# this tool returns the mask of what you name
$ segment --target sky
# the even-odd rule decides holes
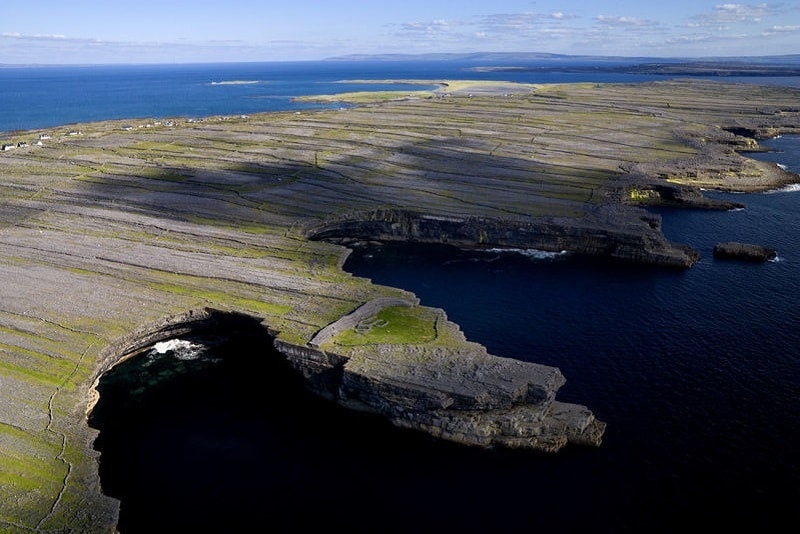
[[[214,0],[39,0],[29,3],[11,2],[0,11],[0,64],[176,63],[314,60],[352,54],[397,54],[493,52],[535,52],[578,55],[684,57],[781,55],[800,53],[800,0],[759,3],[727,3],[699,0],[471,0]]]

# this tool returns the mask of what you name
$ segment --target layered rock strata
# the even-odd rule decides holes
[[[338,352],[329,337],[355,326],[357,318],[371,316],[384,306],[415,306],[412,302],[382,298],[364,304],[323,331],[324,335],[304,346],[280,340],[267,324],[251,316],[206,308],[172,316],[142,327],[106,349],[95,385],[107,369],[124,360],[137,356],[157,342],[183,336],[204,337],[225,337],[258,324],[272,335],[273,347],[252,347],[252,358],[282,356],[291,368],[302,374],[308,389],[347,408],[380,414],[397,426],[427,433],[436,437],[472,446],[521,448],[554,453],[569,444],[599,446],[606,426],[584,406],[556,401],[556,393],[566,380],[558,368],[491,355],[479,344],[464,343],[458,349],[421,345],[380,345],[348,353]],[[454,331],[458,328],[449,323],[439,326]]]
[[[493,248],[534,249],[553,252],[564,251],[616,260],[669,267],[688,268],[697,261],[700,255],[689,247],[670,242],[661,234],[661,217],[641,211],[634,215],[610,212],[626,210],[623,206],[597,207],[593,213],[580,218],[502,219],[498,218],[443,216],[403,210],[378,210],[325,221],[308,227],[305,234],[310,238],[345,243],[351,240],[401,241],[423,243],[448,244],[463,248]]]

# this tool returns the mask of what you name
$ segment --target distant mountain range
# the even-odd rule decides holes
[[[800,76],[800,54],[793,54],[770,56],[681,58],[604,56],[571,55],[544,53],[513,53],[482,52],[476,53],[383,54],[356,54],[327,58],[332,61],[454,61],[473,64],[473,69],[479,71],[541,71],[554,70],[571,72],[601,71],[647,74],[738,76]]]
[[[800,54],[794,54],[763,56],[736,56],[682,57],[633,56],[567,55],[563,54],[528,52],[476,52],[472,53],[434,53],[412,54],[354,54],[331,57],[327,60],[443,60],[476,61],[543,61],[550,60],[554,61],[631,62],[656,62],[661,63],[712,62],[748,63],[800,64]]]

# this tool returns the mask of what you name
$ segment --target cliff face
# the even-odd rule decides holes
[[[345,357],[337,353],[308,346],[303,347],[275,339],[275,347],[305,378],[309,389],[348,408],[381,414],[397,426],[424,432],[440,438],[472,446],[524,448],[548,452],[558,451],[568,444],[600,446],[606,424],[597,420],[589,409],[583,406],[559,402],[554,398],[565,380],[558,368],[493,356],[478,344],[456,350],[406,345],[401,347],[385,345],[353,351]]]
[[[690,267],[700,256],[690,248],[670,243],[660,231],[660,217],[616,206],[599,209],[596,213],[579,218],[502,219],[498,218],[440,216],[401,210],[377,210],[328,221],[308,227],[306,233],[310,239],[340,241],[348,239],[450,244],[462,248],[502,248],[535,249],[557,252],[566,251],[581,254],[605,257],[609,259],[680,268]],[[614,218],[608,212],[612,209],[616,212]]]
[[[522,448],[554,453],[568,444],[600,446],[605,426],[586,407],[557,401],[556,392],[566,381],[558,368],[493,356],[478,344],[462,343],[456,347],[421,345],[377,345],[341,353],[329,345],[327,349],[283,341],[268,325],[255,317],[205,308],[169,317],[143,327],[123,338],[106,350],[95,384],[106,370],[123,360],[134,357],[157,342],[183,336],[225,338],[256,329],[268,332],[273,346],[252,347],[251,357],[281,357],[304,378],[308,390],[348,408],[380,414],[397,426],[427,433],[436,437],[472,446]],[[396,304],[390,299],[379,299],[363,306],[365,313],[373,314],[378,307]],[[459,337],[457,327],[443,319],[440,327]]]

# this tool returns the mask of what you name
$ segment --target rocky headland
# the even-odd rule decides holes
[[[570,444],[600,446],[605,426],[587,406],[560,402],[556,395],[565,378],[557,368],[507,359],[467,340],[442,310],[422,306],[414,295],[346,274],[341,268],[352,240],[400,240],[449,244],[464,248],[509,247],[563,251],[669,268],[690,268],[698,256],[688,245],[670,243],[661,232],[661,219],[644,208],[655,205],[695,209],[737,208],[702,196],[703,189],[764,190],[799,181],[797,176],[743,155],[759,149],[759,137],[800,132],[798,89],[690,81],[610,85],[487,86],[436,80],[439,90],[400,95],[346,96],[357,105],[346,109],[185,120],[112,121],[8,135],[3,144],[16,147],[0,153],[0,303],[0,444],[0,531],[113,531],[120,503],[102,494],[93,445],[98,433],[86,423],[101,375],[124,358],[136,358],[150,345],[224,324],[254,323],[269,333],[271,343],[252,357],[283,357],[313,392],[345,406],[381,414],[395,424],[470,445],[555,452]]]

